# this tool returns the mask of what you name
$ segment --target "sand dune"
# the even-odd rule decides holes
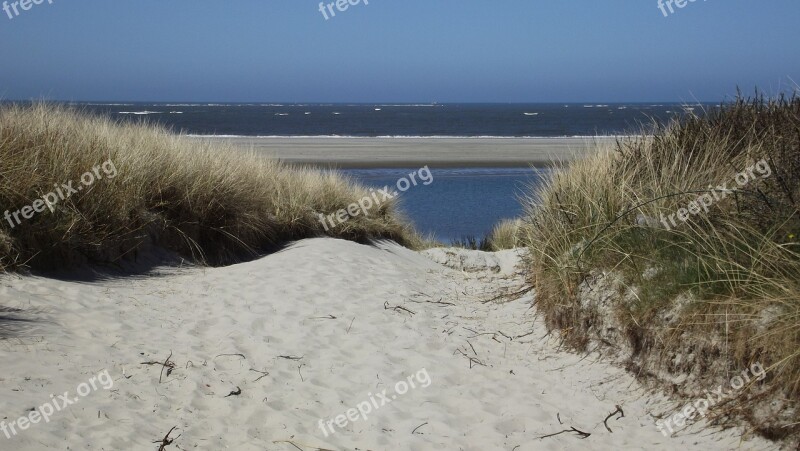
[[[623,370],[599,360],[598,356],[566,353],[536,318],[532,292],[509,298],[499,295],[519,291],[525,283],[516,269],[517,250],[488,254],[471,251],[436,250],[418,254],[390,243],[367,246],[334,239],[310,239],[256,261],[222,268],[161,269],[157,275],[87,282],[3,275],[0,296],[7,308],[46,309],[38,329],[22,337],[0,342],[3,364],[1,414],[7,424],[65,391],[75,392],[78,386],[107,369],[114,387],[99,386],[71,405],[8,439],[0,434],[0,449],[154,449],[173,426],[171,449],[302,450],[321,449],[421,450],[678,449],[770,449],[770,444],[759,439],[740,443],[741,431],[699,432],[697,425],[675,437],[664,437],[655,427],[652,415],[673,411],[674,405],[661,395],[648,392]],[[320,425],[368,401],[374,406],[369,414],[323,432]],[[400,396],[396,383],[424,373],[429,377],[415,379],[416,386]],[[541,438],[572,427],[592,435],[583,439],[573,432]],[[602,421],[620,405],[625,417],[608,419],[609,432]],[[171,353],[172,370],[148,362],[164,362]],[[385,389],[389,402],[371,402]]]

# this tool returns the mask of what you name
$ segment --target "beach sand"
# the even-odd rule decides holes
[[[497,296],[520,291],[526,285],[518,266],[521,250],[495,253],[440,249],[417,253],[386,242],[370,246],[328,238],[304,240],[258,260],[222,268],[160,268],[148,276],[105,277],[90,281],[59,277],[2,275],[0,293],[6,306],[39,311],[37,328],[21,337],[0,342],[4,370],[0,378],[2,417],[6,424],[51,400],[50,394],[70,393],[106,369],[113,379],[113,387],[94,390],[71,405],[9,439],[0,435],[0,448],[20,450],[59,449],[154,450],[172,427],[173,443],[164,449],[241,450],[555,450],[559,449],[686,450],[771,449],[771,444],[759,439],[740,442],[741,430],[699,432],[696,424],[676,437],[665,437],[655,428],[653,415],[675,412],[676,406],[660,394],[648,392],[630,374],[593,354],[579,355],[565,351],[536,317],[533,292],[507,297]],[[324,434],[319,425],[373,399],[378,401],[368,414]],[[397,396],[397,382],[416,376],[416,386]],[[573,427],[591,435],[583,439],[572,432],[541,438]],[[625,417],[615,416],[603,422],[619,405]],[[387,389],[388,403],[374,396]],[[158,364],[169,358],[171,371]]]
[[[320,137],[297,138],[245,137],[216,137],[212,138],[194,138],[226,141],[244,149],[251,149],[268,156],[294,163],[343,168],[396,167],[508,167],[548,166],[555,162],[564,162],[583,156],[597,148],[613,142],[615,138],[598,137],[582,138],[342,138]]]

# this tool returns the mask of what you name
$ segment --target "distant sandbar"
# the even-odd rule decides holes
[[[253,150],[287,162],[306,165],[345,168],[404,167],[415,167],[427,165],[431,167],[546,167],[558,162],[566,162],[588,154],[598,147],[613,143],[614,137],[558,138],[387,138],[288,137],[196,137],[196,139],[221,140],[247,150]]]

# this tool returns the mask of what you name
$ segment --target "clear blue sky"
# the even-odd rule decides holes
[[[0,9],[0,99],[22,99],[247,102],[507,102],[718,101],[734,93],[737,85],[751,93],[756,85],[771,94],[800,82],[800,0],[699,0],[665,18],[654,0],[370,0],[368,5],[360,4],[326,21],[313,0],[55,0],[43,2],[11,19]]]

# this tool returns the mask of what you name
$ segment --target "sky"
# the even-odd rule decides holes
[[[750,94],[757,87],[769,95],[794,88],[800,80],[800,0],[699,0],[661,10],[655,0],[367,0],[336,14],[325,19],[318,0],[46,0],[15,15],[10,0],[8,12],[0,10],[0,100],[40,99],[78,101],[253,102],[554,102],[720,101],[735,95],[737,87]]]

